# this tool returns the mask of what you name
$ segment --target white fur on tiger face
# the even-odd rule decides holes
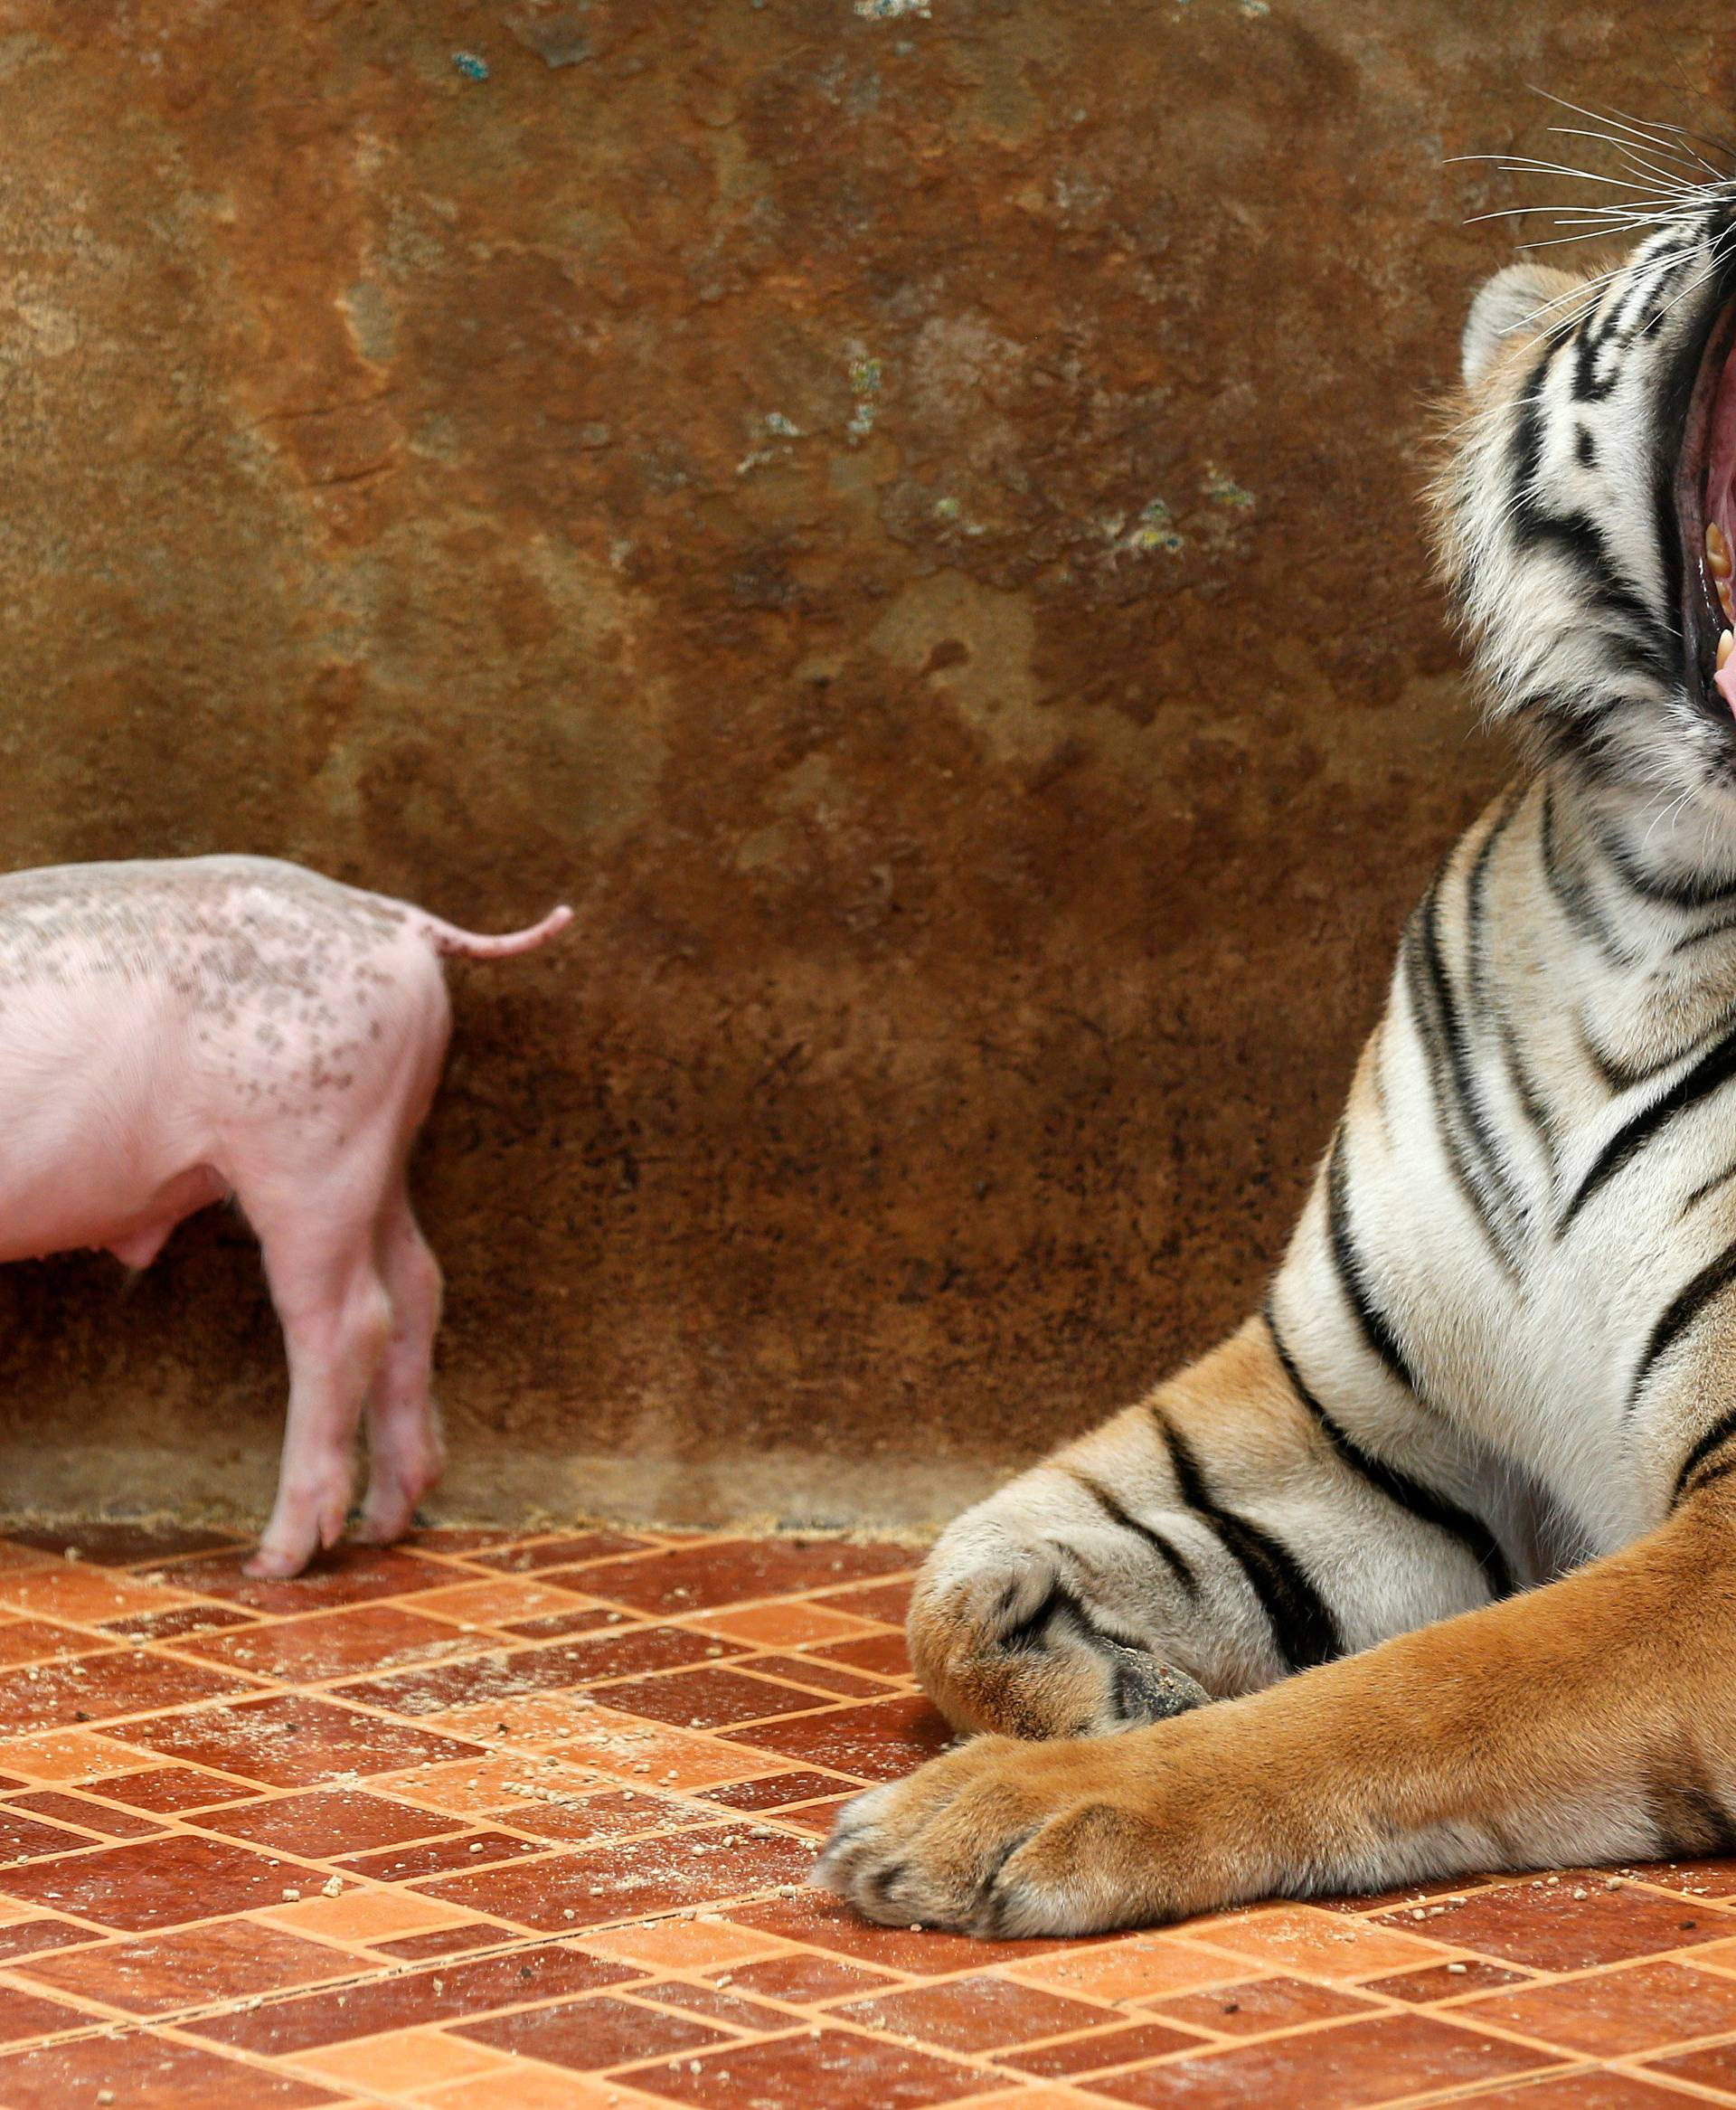
[[[912,1651],[929,1690],[959,1726],[993,1734],[851,1806],[826,1852],[821,1878],[874,1916],[1013,1933],[1083,1932],[1284,1890],[1374,1888],[1425,1874],[1736,1848],[1736,662],[1719,667],[1735,526],[1736,185],[1695,194],[1605,283],[1514,268],[1477,296],[1461,345],[1467,393],[1436,496],[1445,551],[1495,714],[1527,733],[1534,763],[1450,853],[1402,936],[1391,995],[1263,1310],[1220,1348],[959,1519],[936,1546],[911,1610]]]
[[[1467,412],[1436,496],[1444,562],[1472,639],[1495,714],[1517,725],[1542,752],[1576,752],[1615,781],[1682,800],[1681,830],[1703,847],[1736,821],[1736,762],[1729,708],[1712,692],[1720,631],[1730,628],[1704,568],[1706,428],[1732,336],[1726,308],[1736,262],[1736,188],[1717,191],[1639,246],[1624,270],[1599,288],[1562,272],[1514,264],[1488,281],[1474,302],[1460,344]],[[1726,867],[1736,863],[1736,845],[1724,844]],[[1726,486],[1721,526],[1731,526]]]

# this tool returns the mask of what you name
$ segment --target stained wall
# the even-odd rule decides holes
[[[1460,0],[572,0],[284,5],[0,5],[0,857],[9,864],[249,848],[293,856],[487,928],[574,904],[570,938],[536,960],[455,971],[458,1038],[417,1184],[450,1285],[442,1366],[458,1508],[593,1507],[676,1517],[924,1518],[1210,1342],[1258,1293],[1322,1148],[1410,900],[1505,766],[1475,731],[1422,543],[1418,451],[1470,290],[1510,240],[1470,215],[1548,194],[1450,156],[1551,146],[1536,81],[1579,99],[1698,118],[1729,62],[1726,21],[1709,5],[1466,7]],[[102,1257],[64,1258],[0,1273],[0,1462],[14,1493],[264,1500],[281,1415],[278,1343],[245,1228],[213,1213],[132,1286]]]

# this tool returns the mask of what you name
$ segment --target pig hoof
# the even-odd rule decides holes
[[[356,1543],[381,1546],[392,1544],[402,1538],[410,1527],[412,1519],[407,1515],[372,1517],[364,1513],[356,1522],[350,1535]]]
[[[243,1574],[255,1579],[289,1579],[299,1574],[306,1566],[307,1556],[276,1550],[262,1546],[243,1566]]]
[[[377,1479],[371,1483],[360,1519],[354,1525],[351,1536],[359,1542],[373,1545],[389,1545],[401,1538],[418,1524],[417,1504],[422,1493],[433,1485],[438,1474],[430,1471],[406,1481]]]

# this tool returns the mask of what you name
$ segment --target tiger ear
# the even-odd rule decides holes
[[[1505,343],[1516,335],[1533,336],[1551,320],[1558,319],[1564,310],[1558,303],[1580,282],[1571,273],[1526,263],[1517,263],[1501,270],[1483,284],[1474,299],[1461,338],[1461,366],[1466,386],[1475,388]]]

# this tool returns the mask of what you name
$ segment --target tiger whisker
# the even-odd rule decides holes
[[[1448,164],[1477,163],[1493,166],[1503,175],[1538,174],[1591,183],[1612,188],[1631,188],[1632,177],[1605,175],[1564,162],[1549,161],[1538,156],[1484,153],[1448,156]]]
[[[1631,113],[1616,110],[1600,110],[1581,106],[1535,84],[1528,84],[1531,92],[1563,109],[1596,121],[1609,123],[1664,152],[1674,152],[1720,179],[1727,175],[1685,142],[1695,141],[1725,152],[1722,144],[1678,123],[1666,120],[1652,123],[1635,118]]]
[[[1703,184],[1691,181],[1656,162],[1618,139],[1582,128],[1552,127],[1551,131],[1560,137],[1592,138],[1609,147],[1632,173],[1643,180],[1656,184],[1667,193],[1679,198],[1689,196],[1703,189]]]

